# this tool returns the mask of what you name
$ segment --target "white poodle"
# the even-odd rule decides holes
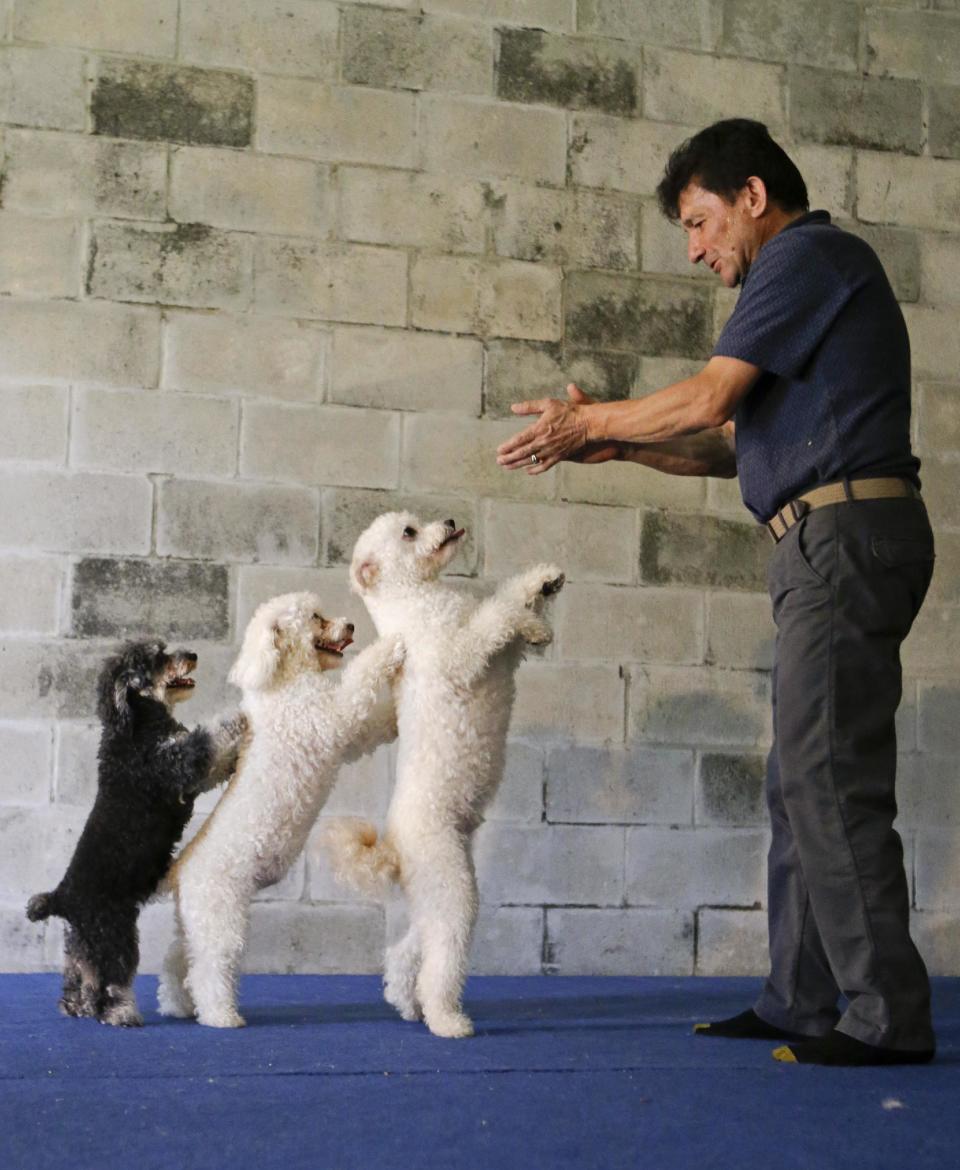
[[[355,627],[342,618],[325,620],[316,594],[303,592],[278,596],[260,606],[246,629],[243,647],[228,677],[244,691],[242,708],[249,720],[250,734],[233,779],[197,836],[182,852],[166,880],[175,895],[176,936],[164,964],[157,993],[161,1015],[195,1016],[203,1024],[220,1027],[243,1026],[236,1004],[236,981],[254,892],[281,879],[300,852],[312,826],[333,785],[341,762],[396,736],[392,700],[377,706],[378,692],[400,666],[404,649],[398,637],[382,638],[359,654],[345,669],[339,687],[326,673],[339,665]]]
[[[478,903],[470,841],[502,777],[508,724],[515,692],[514,672],[522,656],[520,641],[541,645],[551,641],[551,629],[537,613],[543,598],[561,588],[565,577],[555,565],[539,565],[507,581],[482,604],[436,578],[456,552],[462,532],[452,520],[424,524],[411,513],[388,513],[377,518],[356,542],[351,568],[351,587],[361,595],[381,636],[400,635],[406,648],[404,671],[395,684],[399,732],[397,781],[382,839],[368,823],[346,820],[332,822],[325,835],[338,879],[372,892],[396,879],[403,886],[410,908],[410,929],[400,942],[386,950],[385,997],[405,1019],[424,1019],[431,1032],[448,1038],[472,1035],[472,1023],[460,1006]]]

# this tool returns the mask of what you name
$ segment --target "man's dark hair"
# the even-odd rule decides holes
[[[751,175],[763,179],[769,198],[786,211],[806,211],[809,207],[807,188],[799,170],[786,153],[771,137],[765,125],[757,121],[737,118],[717,122],[683,142],[670,156],[656,192],[661,210],[671,220],[680,219],[679,198],[684,189],[692,182],[732,203]]]

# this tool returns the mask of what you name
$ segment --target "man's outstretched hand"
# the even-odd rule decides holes
[[[524,470],[533,475],[540,474],[564,459],[588,463],[603,462],[620,456],[619,446],[615,442],[589,442],[585,409],[596,401],[571,382],[567,387],[568,400],[548,398],[512,404],[511,410],[517,415],[539,415],[538,420],[502,444],[497,451],[497,462],[507,470]]]

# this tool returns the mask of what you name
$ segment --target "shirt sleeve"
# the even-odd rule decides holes
[[[786,229],[763,248],[748,275],[733,313],[722,330],[713,352],[714,356],[738,358],[781,377],[794,378],[798,376],[840,312],[855,292],[858,285],[831,263],[822,246],[810,242],[801,231]]]

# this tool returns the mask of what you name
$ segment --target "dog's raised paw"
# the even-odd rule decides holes
[[[561,573],[557,577],[543,583],[541,590],[543,596],[547,597],[559,592],[565,582],[565,574]]]

